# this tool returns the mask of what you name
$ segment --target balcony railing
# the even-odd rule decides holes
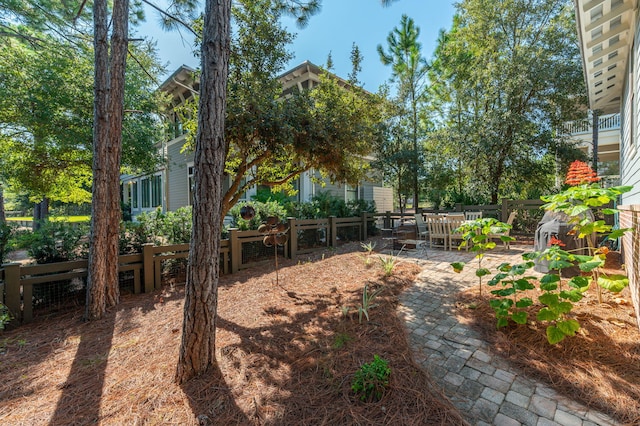
[[[592,119],[585,119],[565,123],[561,129],[562,134],[566,134],[573,135],[581,133],[592,133]],[[620,128],[620,113],[604,115],[598,118],[598,125],[599,131],[615,130]]]

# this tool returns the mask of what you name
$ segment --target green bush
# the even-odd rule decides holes
[[[12,235],[12,228],[8,225],[0,222],[0,264],[4,263],[5,258],[10,248],[10,239]]]
[[[355,373],[351,388],[353,392],[357,394],[362,401],[376,401],[380,400],[384,391],[389,385],[389,378],[391,371],[386,360],[382,359],[378,355],[374,355],[374,360],[370,363],[364,363]]]
[[[261,223],[271,216],[278,217],[281,221],[286,219],[288,213],[282,205],[275,201],[260,202],[256,201],[255,202],[245,203],[239,203],[230,209],[229,214],[232,218],[231,226],[243,230],[257,230]],[[251,205],[255,211],[255,216],[250,220],[241,219],[240,210],[244,205]]]
[[[71,226],[63,222],[56,222],[44,221],[38,231],[32,233],[28,238],[30,245],[27,249],[29,256],[35,259],[38,264],[42,264],[66,261],[76,259],[80,257],[86,257],[86,253],[81,242],[82,237],[86,235],[86,227],[78,226]]]

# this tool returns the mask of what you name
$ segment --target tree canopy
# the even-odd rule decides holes
[[[377,96],[366,92],[358,87],[357,72],[361,59],[359,51],[355,45],[352,52],[354,69],[348,81],[340,79],[326,70],[321,73],[320,84],[307,91],[294,91],[284,96],[279,76],[290,57],[287,47],[293,37],[277,23],[281,13],[279,2],[263,2],[243,1],[234,4],[232,17],[235,28],[231,41],[225,138],[227,146],[225,173],[232,181],[222,197],[223,215],[237,202],[248,188],[257,185],[269,186],[274,190],[293,191],[292,181],[307,170],[314,169],[331,180],[356,183],[365,177],[368,166],[367,156],[372,152],[372,144],[381,136],[380,127],[381,116]],[[194,101],[182,112],[185,118],[197,116]],[[186,128],[190,130],[187,147],[195,134],[195,120],[187,119]]]
[[[554,155],[567,150],[556,149],[559,142],[555,137],[555,131],[562,122],[574,118],[584,100],[584,92],[579,50],[575,42],[576,34],[571,2],[551,0],[514,0],[507,2],[492,0],[466,0],[461,2],[451,30],[441,34],[435,57],[430,67],[432,107],[439,113],[438,131],[450,141],[453,157],[450,166],[454,168],[458,189],[466,188],[468,194],[481,194],[495,203],[499,196],[521,196],[549,186],[549,176],[553,176]]]

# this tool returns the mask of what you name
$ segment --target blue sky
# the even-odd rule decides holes
[[[294,55],[287,68],[291,68],[307,60],[319,65],[324,65],[330,51],[334,62],[334,72],[344,78],[352,70],[349,56],[354,42],[358,45],[364,58],[359,78],[367,90],[374,91],[391,76],[391,68],[381,64],[376,48],[379,43],[386,47],[386,38],[393,28],[399,25],[403,13],[412,18],[421,31],[420,38],[423,55],[430,60],[436,46],[436,42],[440,29],[450,29],[455,8],[452,0],[400,0],[387,7],[382,7],[379,0],[322,0],[322,10],[311,18],[307,27],[301,29],[296,26],[293,20],[284,18],[284,25],[298,36],[289,48]],[[159,29],[157,14],[147,11],[147,21],[138,29],[138,33],[157,40],[160,58],[164,63],[168,63],[168,74],[183,64],[196,68],[199,64],[192,54],[192,40],[187,32],[183,30],[184,40],[178,32],[167,33]]]

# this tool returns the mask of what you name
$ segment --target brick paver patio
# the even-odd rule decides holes
[[[423,269],[416,283],[400,296],[399,314],[406,324],[415,358],[431,375],[444,392],[472,425],[517,425],[540,426],[555,425],[566,426],[617,425],[615,421],[607,416],[557,393],[547,386],[522,376],[498,355],[494,355],[488,344],[474,331],[458,321],[453,313],[456,293],[463,289],[477,284],[474,267],[468,267],[461,273],[454,273],[449,263],[459,261],[472,262],[474,254],[469,252],[428,249],[425,254],[419,250],[404,252],[400,256],[417,261]],[[513,245],[509,251],[499,248],[487,254],[482,265],[491,269],[503,262],[519,263],[523,252],[529,251],[531,247]]]

